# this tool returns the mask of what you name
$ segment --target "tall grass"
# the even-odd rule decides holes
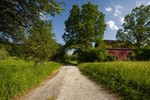
[[[61,65],[57,63],[53,62],[46,62],[42,64],[40,64],[35,67],[34,63],[32,62],[28,62],[20,60],[14,60],[11,59],[7,60],[0,60],[0,100],[7,100],[12,99],[12,97],[19,93],[23,93],[27,90],[34,87],[35,86],[37,86],[40,81],[44,79],[49,75],[53,73],[52,72],[60,67]]]
[[[123,98],[123,99],[130,100],[150,100],[150,62],[106,62],[102,63],[88,63],[80,64],[79,66],[80,70],[81,70],[87,74],[99,83],[103,84],[110,89],[119,93]]]

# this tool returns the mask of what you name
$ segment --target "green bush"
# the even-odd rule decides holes
[[[138,50],[136,53],[136,60],[143,61],[145,60],[146,61],[150,60],[150,49],[140,49],[142,50]]]
[[[107,54],[107,57],[106,61],[116,61],[117,60],[115,56],[110,54]]]
[[[0,60],[2,60],[7,59],[7,55],[8,55],[6,50],[4,48],[0,48]]]
[[[72,54],[71,57],[71,61],[77,61],[78,59],[78,55],[76,54]]]
[[[95,48],[90,48],[92,49],[82,50],[79,55],[79,56],[78,60],[79,58],[79,62],[91,62],[104,61],[106,60],[106,54],[104,50]]]

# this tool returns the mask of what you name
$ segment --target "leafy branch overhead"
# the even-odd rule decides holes
[[[122,40],[130,43],[135,45],[136,48],[144,48],[150,45],[150,4],[149,6],[145,6],[143,5],[139,7],[136,7],[136,8],[132,10],[131,14],[129,14],[126,16],[125,17],[124,24],[122,25],[123,27],[123,29],[119,29],[117,33],[116,37],[118,40]]]
[[[22,59],[33,59],[39,61],[51,60],[53,55],[56,53],[59,47],[54,38],[52,23],[49,19],[45,19],[42,17],[49,16],[55,16],[55,14],[60,14],[61,9],[62,11],[61,4],[63,3],[57,3],[56,1],[50,0],[1,0],[0,7],[0,44],[4,42],[5,42],[12,47],[12,49],[7,50],[10,54],[12,56],[16,56]],[[7,49],[7,45],[3,47]]]
[[[24,32],[27,32],[30,27],[35,24],[39,20],[41,20],[41,17],[44,15],[51,14],[49,15],[55,16],[56,12],[58,15],[62,9],[60,5],[60,3],[58,3],[52,0],[1,0],[0,7],[0,38],[4,40],[5,39],[12,39],[12,41],[17,41],[21,40],[24,36]]]

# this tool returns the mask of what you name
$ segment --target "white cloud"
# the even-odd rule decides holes
[[[112,8],[111,7],[107,7],[104,9],[108,12],[111,12],[112,10]]]
[[[118,16],[122,14],[122,9],[124,8],[120,5],[116,5],[115,8],[114,16]]]
[[[109,28],[113,30],[118,30],[119,29],[118,26],[116,26],[114,21],[108,21],[107,23]]]

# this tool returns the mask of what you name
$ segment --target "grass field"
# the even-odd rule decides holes
[[[150,100],[150,62],[105,62],[101,63],[84,63],[79,65],[80,70],[84,72],[98,83],[104,84],[107,87],[113,91],[117,92],[118,93],[122,96],[123,99],[128,100]]]
[[[53,62],[46,62],[42,64],[40,64],[35,67],[33,62],[27,62],[20,60],[14,60],[11,59],[7,60],[0,60],[0,100],[8,100],[12,98],[17,94],[21,94],[30,89],[38,85],[39,81],[40,82],[50,75],[51,75],[54,70],[58,69],[61,65],[57,63]]]

